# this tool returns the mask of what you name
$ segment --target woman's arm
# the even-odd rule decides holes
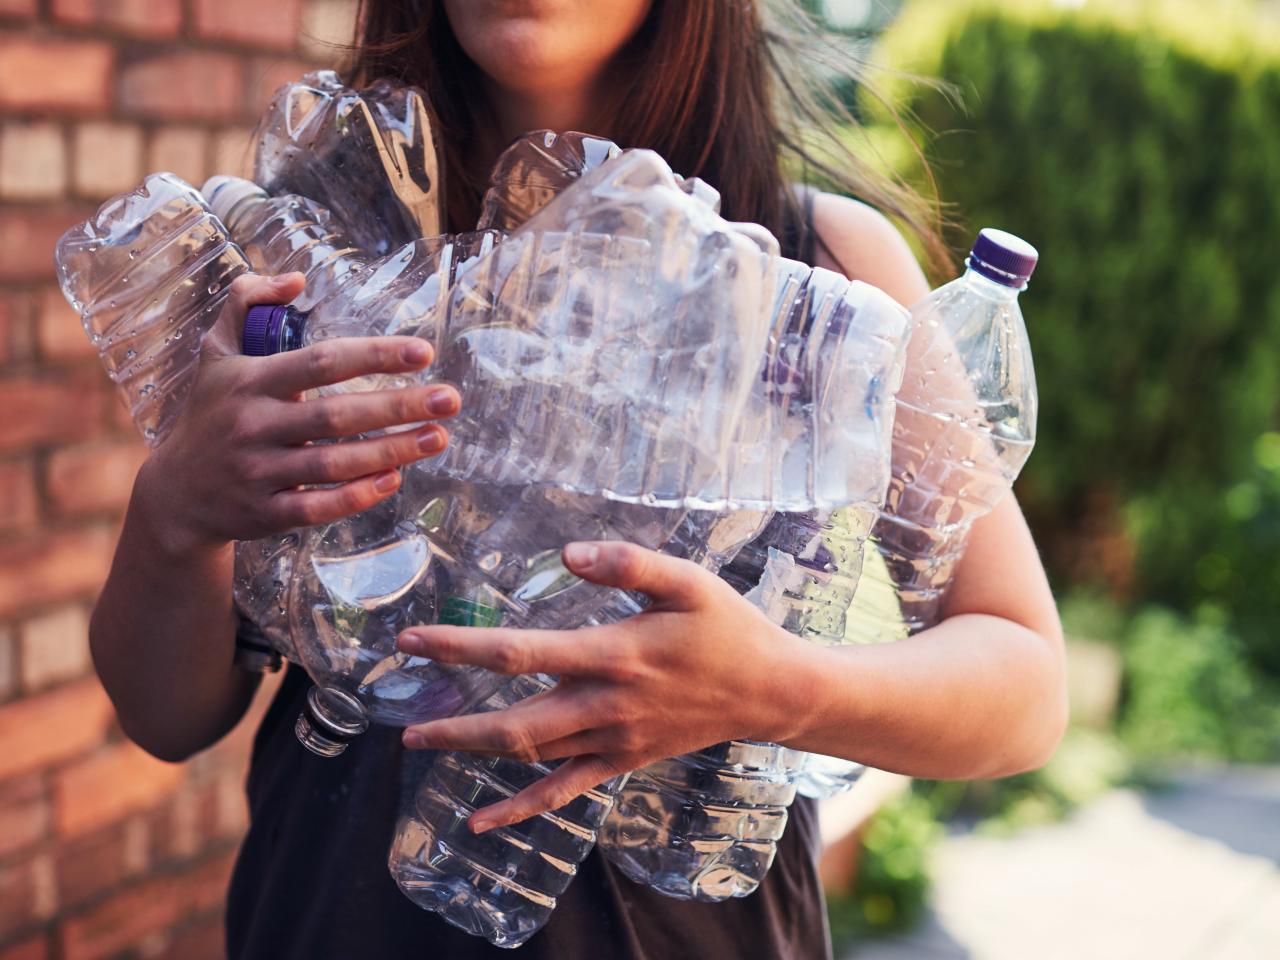
[[[300,401],[303,391],[371,373],[401,373],[422,368],[430,361],[430,346],[412,337],[339,339],[275,357],[250,358],[239,355],[238,336],[246,310],[255,303],[288,303],[303,290],[301,276],[237,278],[223,313],[203,343],[200,365],[187,405],[171,434],[140,469],[108,580],[95,607],[89,634],[94,663],[128,736],[162,760],[180,760],[216,741],[241,718],[258,680],[233,665],[235,619],[231,602],[232,540],[255,539],[300,526],[331,521],[366,508],[394,493],[399,483],[398,466],[444,450],[448,433],[439,425],[367,439],[349,439],[361,433],[448,416],[458,410],[458,395],[451,387],[437,386]],[[310,445],[309,440],[342,439],[338,444]]]
[[[1043,764],[1060,740],[1066,717],[1062,638],[1054,603],[1028,530],[1011,494],[991,515],[976,523],[938,626],[901,642],[875,646],[817,647],[780,629],[720,580],[692,564],[623,544],[569,545],[565,564],[585,580],[648,593],[653,605],[644,613],[614,626],[566,632],[434,627],[409,630],[400,639],[405,652],[488,667],[505,673],[544,672],[562,676],[556,689],[499,712],[436,721],[405,731],[406,746],[495,753],[526,760],[572,758],[522,794],[475,814],[473,829],[489,829],[556,807],[610,775],[731,738],[774,741],[915,776],[968,779],[1009,775]],[[905,241],[882,216],[853,201],[821,196],[815,207],[816,225],[827,248],[818,265],[840,268],[911,305],[928,289]]]

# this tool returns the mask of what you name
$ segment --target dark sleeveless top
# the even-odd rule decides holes
[[[387,870],[387,856],[402,795],[421,779],[435,754],[402,750],[397,729],[375,726],[335,759],[314,756],[295,740],[293,729],[311,682],[300,668],[291,665],[256,737],[247,786],[251,821],[233,873],[227,907],[227,945],[229,960],[478,960],[513,956],[423,910],[402,895]],[[515,954],[524,960],[819,960],[832,956],[816,865],[819,843],[814,804],[801,798],[791,806],[790,820],[772,867],[760,888],[748,897],[712,904],[673,900],[626,879],[595,850],[588,856],[547,924]],[[808,216],[782,239],[785,253],[813,262]]]

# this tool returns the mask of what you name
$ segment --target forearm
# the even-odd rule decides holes
[[[146,466],[135,487],[110,574],[95,609],[89,632],[95,667],[114,704],[125,732],[146,750],[163,759],[180,760],[216,741],[238,721],[256,688],[257,678],[233,665],[235,623],[231,598],[232,544],[204,545],[176,542],[166,523],[165,496],[148,484]]]
[[[780,676],[779,695],[786,703],[780,715],[784,742],[799,749],[856,760],[869,766],[920,777],[943,779],[977,779],[1010,775],[1043,765],[1056,747],[1066,722],[1062,653],[1058,639],[1000,617],[970,613],[951,617],[933,628],[898,643],[852,647],[790,647],[792,663]]]

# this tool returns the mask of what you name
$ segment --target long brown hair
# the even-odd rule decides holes
[[[815,23],[790,0],[654,0],[646,20],[613,64],[620,85],[609,130],[587,131],[607,135],[624,147],[647,147],[660,153],[679,174],[701,177],[721,192],[723,213],[728,219],[757,222],[770,229],[796,257],[806,244],[808,222],[788,181],[814,182],[861,199],[892,218],[915,237],[928,265],[937,270],[947,263],[937,209],[904,184],[872,168],[849,150],[840,134],[854,122],[831,88],[832,50]],[[389,76],[425,89],[439,126],[451,228],[460,230],[475,222],[486,175],[469,156],[487,114],[482,77],[453,34],[441,0],[360,0],[351,72],[359,83]],[[841,66],[847,75],[860,69],[844,55]],[[758,2],[767,2],[771,16],[767,25]],[[821,64],[828,75],[816,80],[813,66]]]

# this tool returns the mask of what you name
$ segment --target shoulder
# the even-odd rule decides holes
[[[887,217],[867,204],[835,194],[815,193],[813,200],[813,224],[818,240],[815,265],[837,271],[880,288],[905,305],[912,305],[928,292],[927,281],[906,239]]]

